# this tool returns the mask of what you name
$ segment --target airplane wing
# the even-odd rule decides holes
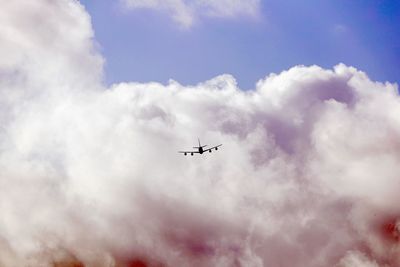
[[[196,153],[199,153],[199,151],[178,151],[178,153],[182,153],[186,156],[188,154],[194,155],[192,154]]]
[[[218,150],[218,146],[219,147],[223,145],[221,144],[218,145],[204,150],[204,152],[208,152],[207,151],[211,152],[213,149]]]

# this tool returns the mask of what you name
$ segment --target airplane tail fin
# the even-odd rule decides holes
[[[200,140],[198,137],[198,145],[200,146],[196,147],[192,147],[195,148],[205,147],[208,145],[204,145],[202,146],[200,142]]]

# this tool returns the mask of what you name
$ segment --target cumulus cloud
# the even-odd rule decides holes
[[[393,267],[400,265],[400,210],[399,206],[400,168],[400,103],[396,85],[371,81],[365,73],[339,63],[331,70],[313,66],[297,66],[278,74],[271,74],[259,81],[253,91],[241,91],[231,75],[222,75],[189,88],[173,81],[165,85],[157,83],[120,83],[104,89],[101,82],[102,58],[94,48],[89,16],[78,2],[70,0],[51,1],[39,0],[22,9],[27,3],[21,0],[2,5],[0,54],[4,56],[0,64],[1,119],[0,136],[0,266],[288,266]],[[224,143],[218,153],[185,157],[176,151],[193,146],[198,136],[207,144]]]
[[[210,17],[231,18],[239,16],[257,16],[260,8],[260,0],[121,0],[126,7],[130,9],[145,8],[158,10],[166,12],[178,23],[185,28],[191,27],[196,19],[200,17]]]

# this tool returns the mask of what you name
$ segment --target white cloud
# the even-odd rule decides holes
[[[68,1],[32,1],[24,4],[24,8],[21,8],[21,1],[5,1],[0,12],[1,21],[0,32],[0,54],[1,58],[0,67],[3,73],[9,71],[17,69],[19,75],[31,76],[26,78],[33,79],[37,82],[76,82],[81,83],[88,80],[98,80],[101,74],[101,66],[102,58],[93,51],[93,33],[91,28],[89,15],[83,11],[83,7],[76,3]]]
[[[372,262],[364,255],[358,252],[352,253],[353,252],[349,252],[347,256],[341,260],[340,265],[339,263],[338,267],[379,267],[379,266],[376,262]]]
[[[161,263],[167,266],[338,266],[349,267],[400,266],[399,226],[400,220],[399,198],[400,102],[395,85],[371,81],[364,73],[341,64],[328,71],[316,66],[297,66],[279,74],[272,74],[259,81],[254,91],[241,92],[232,76],[222,75],[193,87],[185,87],[174,81],[167,85],[155,83],[121,83],[105,89],[101,84],[102,57],[93,49],[92,34],[88,16],[76,1],[34,1],[29,9],[22,0],[2,6],[2,14],[0,52],[6,59],[0,63],[1,120],[0,135],[0,266],[70,266],[78,262],[91,266],[128,266],[134,262]],[[223,148],[216,153],[193,157],[177,154],[178,150],[192,147],[198,136],[207,144],[223,142]]]
[[[196,19],[206,16],[213,17],[230,18],[240,16],[258,16],[260,5],[260,0],[121,0],[127,8],[133,9],[142,8],[154,9],[166,12],[178,23],[185,28],[191,27]]]

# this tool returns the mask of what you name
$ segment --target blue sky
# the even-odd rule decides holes
[[[150,82],[155,81],[166,83],[171,78],[183,84],[195,84],[225,73],[233,74],[242,89],[253,89],[256,82],[271,72],[279,72],[298,64],[309,65],[316,64],[328,69],[341,62],[364,71],[374,80],[400,83],[400,1],[346,0],[325,1],[315,0],[301,1],[291,0],[283,1],[261,0],[256,16],[239,15],[227,18],[203,16],[198,18],[190,27],[182,27],[167,12],[149,8],[127,8],[122,2],[107,0],[92,1],[82,0],[83,4],[91,16],[96,39],[102,53],[106,60],[105,73],[105,82],[109,84],[126,81]]]

